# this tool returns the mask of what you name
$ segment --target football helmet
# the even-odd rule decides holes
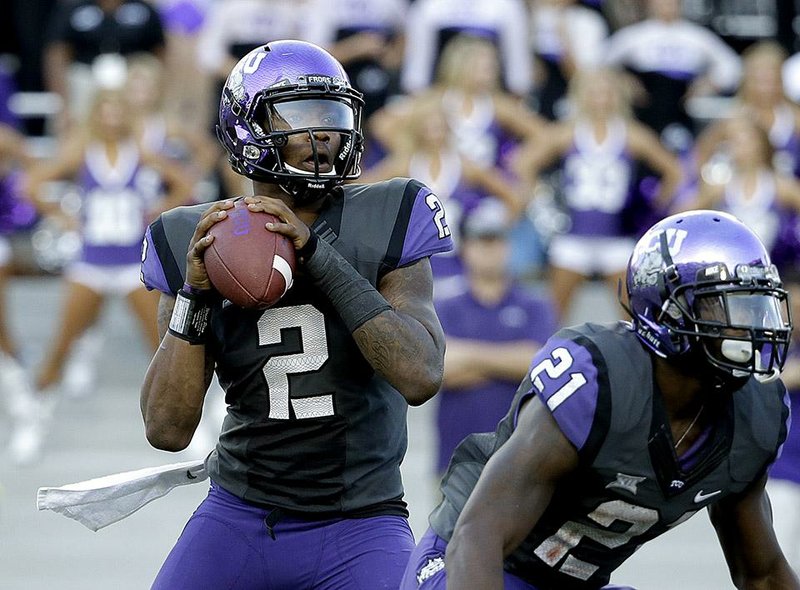
[[[764,383],[778,376],[784,364],[792,328],[786,292],[764,246],[754,232],[733,216],[717,211],[698,210],[670,216],[651,227],[637,243],[628,264],[626,282],[628,298],[627,310],[631,315],[635,332],[645,345],[662,358],[679,358],[694,352],[716,369],[715,373],[723,377],[744,378],[752,375]]]
[[[308,42],[288,40],[270,42],[253,50],[243,57],[231,71],[221,94],[217,135],[228,154],[231,165],[238,173],[257,181],[278,184],[298,201],[311,199],[360,174],[360,161],[363,150],[363,139],[361,129],[362,95],[351,87],[348,77],[340,63],[325,50]],[[310,145],[309,156],[301,168],[286,162],[282,152],[292,136],[306,136]],[[339,141],[330,140],[338,134]]]

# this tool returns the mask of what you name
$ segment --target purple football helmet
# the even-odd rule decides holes
[[[230,73],[221,95],[217,131],[218,138],[228,153],[231,166],[240,174],[257,181],[278,184],[300,201],[311,199],[360,174],[360,161],[363,150],[361,127],[362,96],[352,88],[344,69],[336,59],[320,47],[303,41],[286,40],[271,42],[252,51],[240,60]],[[310,145],[309,156],[300,167],[287,164],[281,152],[291,138],[299,135],[306,137]]]
[[[697,351],[724,377],[744,378],[752,375],[761,381],[770,381],[778,376],[784,364],[792,328],[787,301],[778,272],[760,239],[739,220],[728,214],[716,211],[699,210],[670,216],[650,228],[638,242],[628,263],[627,278],[628,307],[636,334],[647,347],[662,358],[675,358]]]

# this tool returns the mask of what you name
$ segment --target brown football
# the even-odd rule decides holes
[[[228,216],[212,226],[208,233],[214,236],[214,240],[205,251],[204,260],[210,281],[221,295],[235,304],[245,308],[267,308],[278,302],[292,285],[295,268],[295,251],[293,243],[283,235],[267,230],[265,226],[268,221],[280,221],[273,215],[263,212],[251,212],[242,199],[236,201],[233,208],[228,210]]]

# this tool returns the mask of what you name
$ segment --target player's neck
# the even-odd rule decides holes
[[[676,370],[674,366],[662,359],[655,357],[653,363],[655,374],[655,382],[662,396],[665,408],[670,418],[681,418],[695,414],[709,393],[699,380],[689,375]]]

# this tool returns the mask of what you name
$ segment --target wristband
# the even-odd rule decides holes
[[[205,297],[181,289],[176,296],[176,301],[170,321],[168,331],[173,335],[193,345],[205,343],[210,325],[209,321],[211,306],[205,301]]]
[[[304,263],[308,262],[309,259],[313,256],[316,251],[318,243],[318,238],[315,232],[311,229],[309,237],[305,245],[297,251],[297,257]]]
[[[382,312],[393,309],[392,307],[373,285],[354,268],[335,248],[323,240],[316,240],[316,247],[313,257],[306,258],[305,267],[309,276],[317,287],[326,294],[351,334],[364,323]]]
[[[185,282],[181,290],[187,294],[199,297],[203,297],[209,295],[211,291],[210,289],[203,289],[195,287]]]

